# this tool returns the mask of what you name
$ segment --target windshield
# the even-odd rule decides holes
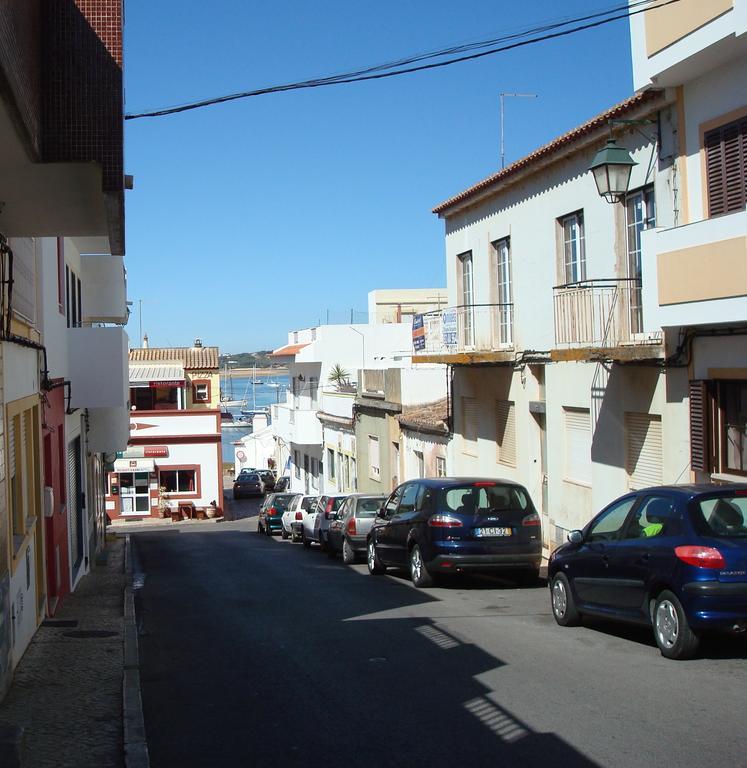
[[[524,511],[531,507],[531,503],[525,490],[519,486],[495,484],[490,485],[477,483],[446,488],[439,491],[438,502],[438,510],[456,512],[462,514],[470,514],[482,512]]]
[[[387,497],[383,496],[378,496],[374,497],[365,497],[358,500],[356,508],[356,516],[361,518],[374,517],[386,500]]]
[[[291,501],[295,498],[296,494],[278,494],[273,497],[272,502],[272,506],[279,510],[283,511],[287,509]]]
[[[747,494],[741,493],[702,499],[693,504],[693,522],[698,532],[703,535],[721,537],[747,537]]]

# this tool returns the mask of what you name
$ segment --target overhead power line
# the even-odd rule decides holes
[[[629,4],[619,5],[605,11],[543,25],[529,30],[491,39],[462,44],[439,50],[415,55],[394,61],[340,74],[261,88],[215,97],[171,107],[125,115],[125,120],[129,120],[170,115],[231,101],[268,94],[388,78],[447,66],[570,35],[673,4],[681,0],[667,0],[652,7],[651,0],[638,0]],[[446,56],[451,57],[438,61],[432,61]]]

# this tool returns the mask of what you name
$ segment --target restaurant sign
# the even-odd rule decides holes
[[[154,445],[152,446],[143,446],[131,447],[124,451],[117,452],[117,459],[123,459],[154,458],[163,458],[169,456],[169,450],[168,446],[160,445]]]
[[[185,384],[184,380],[166,380],[164,381],[150,381],[148,385],[150,389],[151,388],[183,388]]]

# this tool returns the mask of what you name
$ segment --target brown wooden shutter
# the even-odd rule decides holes
[[[703,380],[690,380],[689,385],[691,458],[691,470],[696,471],[711,472],[710,450],[709,407],[708,382]]]
[[[709,216],[715,216],[744,209],[747,202],[747,117],[741,119],[707,132],[704,137],[704,146],[706,158],[706,178],[708,194]]]

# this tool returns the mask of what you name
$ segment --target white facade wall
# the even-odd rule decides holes
[[[401,369],[401,405],[406,406],[430,403],[445,397],[447,392],[447,381],[448,371],[446,365],[424,365],[413,368]]]

